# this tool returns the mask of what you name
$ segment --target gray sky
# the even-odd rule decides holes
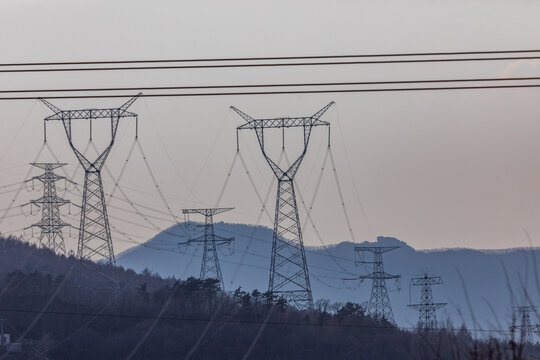
[[[332,123],[333,149],[356,241],[374,240],[377,235],[395,236],[416,248],[464,247],[481,248],[503,248],[529,245],[522,231],[525,227],[540,246],[540,162],[538,89],[481,91],[253,96],[181,98],[151,98],[139,100],[131,109],[140,114],[140,140],[174,213],[185,207],[214,206],[235,151],[235,127],[242,122],[227,109],[232,104],[254,117],[309,116],[333,99],[337,104],[324,118]],[[540,3],[535,1],[259,1],[198,1],[36,1],[0,0],[0,62],[268,56],[521,49],[538,48]],[[492,63],[379,65],[329,67],[143,71],[137,72],[1,74],[0,89],[171,85],[382,80],[514,76],[538,76],[540,60]],[[42,142],[42,119],[50,112],[37,102],[0,102],[0,183],[9,184],[23,179]],[[314,221],[327,244],[350,239],[331,172],[326,171],[313,212]],[[260,205],[239,162],[221,204],[238,208],[221,216],[221,220],[255,224]],[[139,154],[136,149],[120,185],[133,201],[166,211],[155,191]],[[298,175],[298,185],[306,201],[312,198],[315,180],[324,159],[325,131],[317,128],[307,158]],[[117,208],[130,209],[127,204],[113,200],[109,209],[112,224],[139,242],[159,232],[136,216]],[[261,193],[267,192],[272,174],[260,155],[253,132],[242,136],[242,152]],[[108,165],[117,176],[133,141],[133,122],[126,120],[121,127],[118,141]],[[70,162],[69,174],[75,169],[75,160],[57,123],[49,129],[49,143],[61,161]],[[100,100],[57,100],[53,103],[64,109],[121,105],[124,99]],[[7,218],[1,226],[4,232],[21,228],[38,219],[16,216]],[[309,245],[321,245],[311,228],[305,227],[305,242]],[[115,232],[115,251],[134,245]],[[1,209],[8,206],[14,193],[0,194]],[[40,195],[23,191],[16,203],[22,203]],[[171,217],[154,221],[160,229],[172,224]],[[77,142],[84,148],[86,126],[82,125]],[[106,191],[112,190],[112,180],[104,174]],[[123,222],[118,218],[144,224],[147,229]],[[52,161],[52,157],[45,151],[39,161]],[[269,219],[263,216],[262,225],[272,225]],[[67,246],[74,248],[77,240],[70,239]],[[82,174],[79,170],[75,179],[82,184]],[[268,205],[273,210],[273,192]],[[76,196],[65,195],[78,203]]]

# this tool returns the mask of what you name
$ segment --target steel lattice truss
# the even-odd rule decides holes
[[[515,308],[516,317],[519,317],[520,324],[510,326],[510,330],[520,330],[520,340],[522,344],[528,344],[533,343],[533,336],[534,332],[540,332],[540,325],[533,325],[531,322],[530,313],[535,311],[536,307],[534,306],[519,306]]]
[[[373,253],[374,259],[372,262],[366,261],[361,261],[361,263],[373,264],[373,269],[372,273],[365,275],[360,275],[358,279],[372,279],[372,289],[370,299],[366,308],[366,313],[373,318],[381,320],[385,320],[391,323],[395,323],[392,309],[386,285],[386,279],[398,279],[402,276],[386,273],[384,270],[383,258],[382,254],[389,251],[399,248],[399,246],[383,246],[379,247],[375,246],[359,246],[354,248],[356,253],[370,252]]]
[[[335,102],[331,102],[312,116],[304,117],[287,117],[268,119],[254,119],[234,107],[230,107],[245,120],[246,124],[239,126],[236,131],[249,129],[254,130],[263,155],[278,181],[278,186],[276,200],[274,228],[269,283],[269,291],[275,295],[283,297],[289,302],[301,309],[308,309],[313,307],[313,300],[300,223],[294,185],[294,178],[306,154],[313,126],[331,126],[328,122],[319,119]],[[283,169],[269,157],[265,150],[264,129],[284,128],[303,127],[304,137],[304,145],[302,153],[287,169]]]
[[[115,265],[115,258],[104,194],[101,171],[115,141],[120,119],[127,117],[137,117],[137,115],[126,111],[141,94],[140,93],[118,108],[104,109],[62,110],[43,99],[40,100],[55,113],[45,119],[45,123],[49,121],[61,121],[63,125],[70,146],[85,171],[84,185],[79,232],[79,239],[77,257],[82,260],[101,260],[107,265]],[[90,122],[95,119],[110,119],[111,137],[109,144],[93,162],[77,149],[72,139],[72,120],[89,120]],[[46,142],[46,129],[44,132]]]
[[[446,303],[434,303],[432,291],[432,286],[442,284],[442,278],[438,276],[428,276],[426,273],[424,276],[411,279],[410,286],[421,286],[421,304],[411,304],[407,306],[419,311],[419,315],[418,328],[424,330],[430,330],[437,329],[437,324],[436,311],[448,304]]]
[[[204,234],[201,236],[193,239],[189,239],[187,243],[193,243],[197,242],[202,243],[204,247],[200,273],[200,279],[206,279],[210,278],[219,280],[222,290],[225,290],[221,269],[217,251],[217,246],[230,244],[235,238],[226,238],[216,235],[215,234],[214,229],[213,216],[234,209],[232,208],[210,208],[208,209],[183,209],[183,214],[200,214],[205,217],[204,230]]]
[[[70,203],[70,201],[57,196],[56,182],[60,180],[68,180],[63,176],[58,175],[53,171],[65,165],[65,163],[31,163],[31,165],[44,170],[43,174],[33,177],[26,182],[39,180],[43,185],[43,196],[39,199],[28,202],[40,208],[42,216],[39,222],[32,224],[32,227],[36,227],[40,229],[39,241],[41,245],[51,250],[56,253],[66,254],[66,250],[62,230],[62,228],[71,225],[61,220],[60,213],[60,206]]]

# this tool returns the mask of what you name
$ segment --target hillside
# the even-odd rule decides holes
[[[401,326],[410,326],[417,322],[417,313],[406,306],[409,302],[409,278],[426,272],[443,276],[444,286],[434,287],[435,300],[449,304],[439,312],[439,319],[450,318],[455,324],[473,326],[485,328],[506,328],[511,321],[511,305],[527,303],[526,296],[534,303],[540,304],[540,290],[535,270],[535,259],[539,259],[540,250],[514,249],[494,251],[485,251],[466,249],[451,249],[424,251],[417,251],[403,242],[391,237],[378,237],[376,245],[397,245],[401,248],[384,255],[385,270],[390,273],[402,275],[401,283],[388,282],[396,322]],[[226,289],[233,290],[240,286],[244,289],[267,289],[269,272],[272,230],[267,228],[236,224],[216,223],[216,234],[227,237],[235,237],[235,251],[232,255],[225,249],[219,253]],[[366,272],[370,268],[354,266],[354,244],[346,242],[327,248],[307,248],[306,254],[311,277],[312,290],[315,299],[323,298],[342,302],[351,301],[361,303],[368,300],[371,286],[369,281],[363,282],[342,280]],[[186,234],[196,235],[199,230],[193,225],[187,226],[185,232],[182,225],[176,225],[151,239],[142,246],[137,246],[119,255],[118,264],[139,271],[148,268],[164,276],[198,276],[202,253],[202,249],[195,246],[186,247],[177,244],[185,241]],[[413,289],[412,302],[419,301],[419,293]],[[514,295],[513,303],[508,291],[510,285]],[[528,289],[528,294],[524,295],[523,288]],[[471,306],[467,304],[467,292]],[[508,274],[508,282],[505,273],[505,268]]]
[[[501,355],[510,356],[512,350],[508,343],[475,342],[466,330],[431,332],[429,336],[438,337],[437,348],[431,349],[427,344],[423,335],[398,329],[384,321],[376,321],[365,316],[361,307],[352,303],[340,305],[317,301],[314,311],[299,311],[266,293],[237,291],[227,294],[220,293],[216,281],[191,278],[183,280],[163,279],[149,272],[137,274],[130,270],[115,269],[121,278],[121,287],[118,292],[106,283],[98,271],[87,273],[83,279],[76,275],[79,262],[71,257],[56,256],[50,252],[12,238],[0,238],[0,318],[4,319],[4,329],[11,337],[13,342],[22,343],[22,353],[5,353],[0,345],[0,357],[11,359],[176,359],[188,357],[196,359],[237,359],[241,358],[266,359],[351,359],[383,359],[432,358],[436,353],[446,357],[456,355],[468,359],[472,348],[478,349],[476,359],[486,358],[495,345],[502,346]],[[539,350],[533,347],[525,347],[525,354]]]

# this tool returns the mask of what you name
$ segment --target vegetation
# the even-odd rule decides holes
[[[25,349],[21,354],[9,354],[7,358],[20,359],[40,358],[67,359],[241,359],[248,355],[250,359],[462,359],[521,359],[540,354],[538,347],[532,346],[525,347],[518,343],[493,339],[475,340],[465,328],[426,333],[399,329],[386,322],[367,317],[362,306],[354,303],[338,304],[319,299],[312,311],[299,311],[288,305],[285,300],[257,290],[247,291],[239,288],[229,293],[220,292],[218,281],[211,279],[163,279],[147,269],[139,274],[129,270],[86,263],[82,265],[72,257],[63,257],[12,238],[0,238],[0,317],[7,319],[5,328],[14,341],[20,337]],[[116,290],[109,278],[115,271],[120,279],[120,291]]]

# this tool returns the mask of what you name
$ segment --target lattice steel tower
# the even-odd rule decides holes
[[[44,170],[43,174],[28,179],[27,182],[40,181],[43,185],[43,195],[40,199],[32,200],[27,204],[34,205],[40,208],[42,217],[40,221],[31,225],[31,227],[36,227],[40,229],[39,241],[42,246],[47,248],[56,253],[66,254],[66,250],[62,231],[63,227],[72,226],[61,220],[60,211],[60,206],[71,203],[69,201],[57,196],[56,182],[60,180],[70,181],[63,176],[56,174],[54,170],[66,165],[66,163],[31,163],[31,165]]]
[[[535,311],[536,307],[534,306],[519,306],[515,308],[516,317],[519,317],[520,325],[514,325],[509,328],[512,330],[520,330],[520,339],[521,343],[525,343],[529,344],[533,342],[533,333],[536,331],[540,331],[540,325],[533,325],[531,322],[530,313]]]
[[[410,295],[410,286],[421,286],[421,304],[410,304],[409,307],[419,311],[419,315],[418,328],[424,330],[430,330],[437,329],[437,324],[436,311],[448,304],[446,303],[434,303],[432,291],[432,286],[442,284],[442,278],[438,276],[428,276],[426,273],[424,276],[411,279],[409,287],[409,297]]]
[[[182,213],[186,215],[193,214],[200,214],[205,217],[204,230],[204,234],[201,236],[187,241],[187,244],[196,242],[203,243],[203,256],[201,265],[200,276],[201,279],[206,279],[210,278],[219,280],[222,290],[225,289],[217,251],[217,246],[229,244],[235,239],[233,238],[226,238],[216,235],[215,234],[214,229],[213,216],[234,209],[232,208],[210,208],[208,209],[183,209]]]
[[[373,264],[373,269],[372,273],[365,275],[360,275],[358,279],[372,279],[372,289],[370,299],[367,306],[366,311],[367,314],[376,319],[382,320],[383,319],[391,323],[395,323],[392,309],[386,285],[386,280],[391,279],[398,279],[402,276],[386,273],[384,270],[383,257],[383,253],[399,248],[399,246],[358,246],[354,248],[357,255],[359,253],[363,255],[365,252],[369,252],[373,253],[374,259],[373,261],[365,261],[363,259],[357,263],[368,264]]]
[[[263,155],[277,179],[278,183],[275,212],[274,228],[269,281],[269,292],[285,298],[289,302],[301,309],[308,309],[313,307],[313,300],[300,223],[294,185],[294,178],[306,154],[312,130],[315,126],[331,126],[328,122],[319,119],[335,102],[331,102],[312,116],[304,117],[287,117],[268,119],[254,119],[234,107],[230,107],[248,123],[238,127],[236,131],[250,129],[254,130]],[[287,169],[283,169],[269,157],[265,149],[264,129],[282,129],[283,137],[286,128],[303,128],[303,149],[300,155]]]
[[[70,146],[85,172],[84,185],[82,200],[77,257],[82,260],[100,260],[107,265],[115,265],[115,257],[108,218],[101,174],[102,169],[115,141],[120,119],[128,117],[138,118],[136,114],[126,111],[141,94],[140,93],[118,108],[71,110],[62,110],[43,99],[40,100],[55,113],[44,119],[44,134],[46,142],[46,121],[61,121],[63,126]],[[73,143],[72,132],[72,120],[90,120],[90,140],[91,138],[91,124],[94,119],[110,119],[111,136],[110,141],[102,153],[93,161],[89,160]]]

